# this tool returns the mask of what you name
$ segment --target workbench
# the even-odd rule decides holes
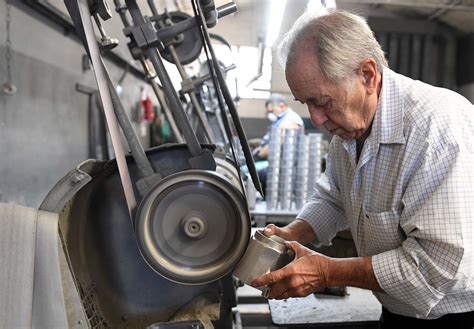
[[[272,322],[277,326],[291,328],[295,327],[306,328],[336,327],[377,328],[379,319],[381,314],[381,305],[371,291],[352,287],[347,287],[348,295],[344,297],[319,294],[312,294],[303,298],[291,298],[284,300],[268,300]]]

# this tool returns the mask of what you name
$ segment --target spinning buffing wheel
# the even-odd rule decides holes
[[[203,284],[217,280],[231,271],[246,249],[250,233],[250,220],[244,197],[240,191],[224,177],[214,171],[198,170],[188,170],[168,176],[155,185],[145,196],[138,209],[135,221],[135,231],[141,253],[148,264],[153,270],[170,280],[183,284]]]

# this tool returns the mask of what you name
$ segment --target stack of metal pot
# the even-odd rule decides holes
[[[313,194],[314,185],[322,172],[323,146],[322,134],[312,133],[314,134],[308,134],[307,139],[308,137],[308,179],[306,189],[307,197]]]
[[[296,174],[295,170],[296,156],[296,148],[298,135],[300,134],[300,130],[292,129],[282,130],[283,138],[282,150],[280,160],[280,171],[278,195],[279,201],[279,209],[283,210],[290,209],[292,204],[293,196],[294,179]]]
[[[301,209],[309,193],[308,189],[309,173],[308,174],[309,166],[309,137],[303,134],[300,134],[297,144],[296,155],[296,172],[294,185],[295,209]]]
[[[313,133],[306,135],[299,129],[284,129],[274,128],[270,135],[266,194],[267,210],[300,210],[305,201],[313,192],[314,185],[322,172],[323,146],[322,135]]]
[[[281,130],[279,127],[275,127],[271,130],[270,134],[268,162],[265,197],[267,206],[267,209],[276,209],[278,202],[278,194],[279,180],[280,170],[281,148],[281,139],[282,137]]]

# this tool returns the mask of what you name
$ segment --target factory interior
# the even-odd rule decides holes
[[[474,328],[474,202],[474,172],[470,160],[474,160],[474,0],[0,0],[0,328],[145,328],[164,329],[399,328],[406,324],[422,326],[449,323],[451,328]],[[341,79],[332,78],[332,71],[351,61],[359,65]],[[370,56],[354,58],[360,43],[371,48]],[[329,102],[311,94],[322,90],[329,92]],[[363,115],[363,132],[351,130]],[[356,34],[350,24],[366,30],[369,36]],[[341,108],[333,90],[343,90]]]

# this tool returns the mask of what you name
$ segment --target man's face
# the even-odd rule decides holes
[[[375,111],[370,110],[366,92],[365,86],[361,77],[356,77],[348,90],[345,85],[337,85],[325,79],[320,70],[315,56],[304,51],[292,62],[287,65],[286,70],[286,78],[290,88],[296,100],[307,105],[313,126],[318,126],[323,125],[332,135],[336,135],[344,139],[359,139],[365,137],[370,129],[370,127]]]
[[[285,105],[281,103],[277,104],[273,103],[269,103],[266,107],[267,111],[267,113],[272,113],[278,116],[280,113],[284,112],[284,111],[286,107]]]

